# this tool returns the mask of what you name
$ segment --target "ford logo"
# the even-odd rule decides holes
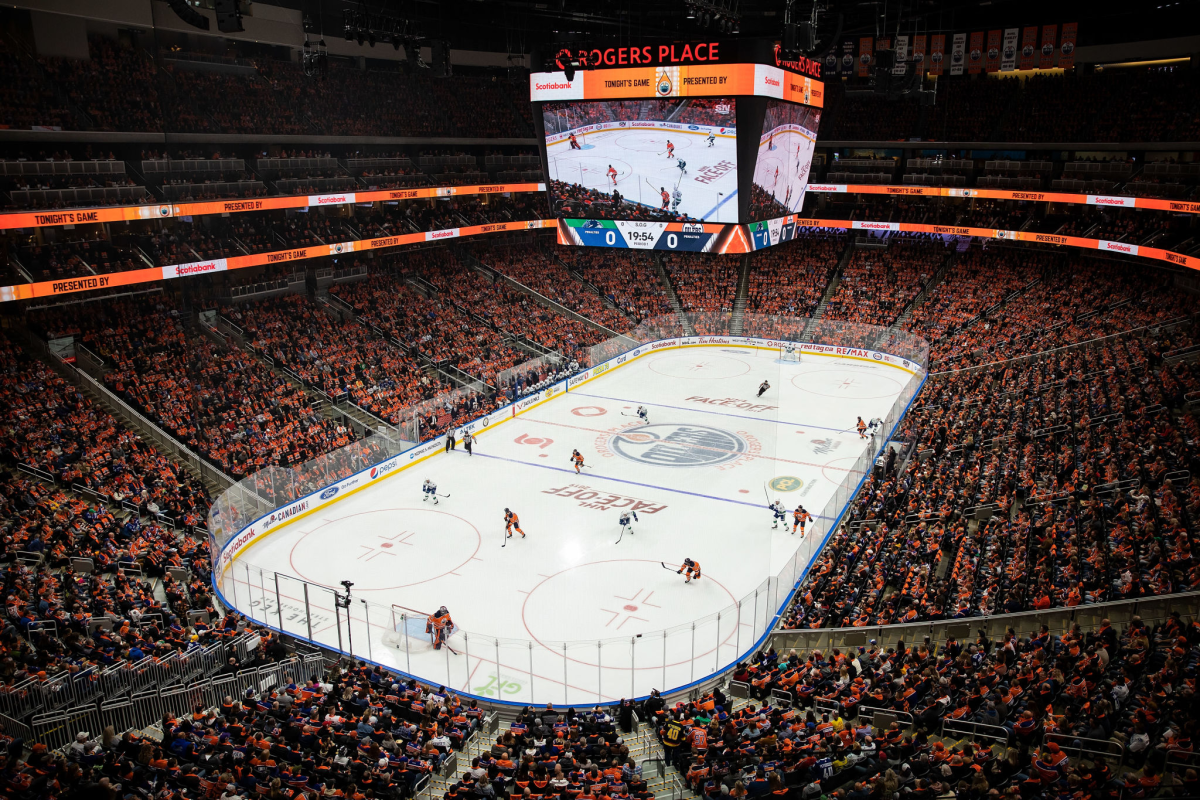
[[[328,488],[319,495],[322,500],[327,500],[335,496],[338,492],[340,488],[333,486]]]

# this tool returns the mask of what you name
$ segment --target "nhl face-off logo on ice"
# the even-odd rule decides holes
[[[639,427],[633,431],[619,433],[611,437],[610,444],[613,451],[624,458],[644,464],[684,468],[720,465],[737,459],[748,451],[748,443],[741,437],[728,431],[701,425],[658,424]]]

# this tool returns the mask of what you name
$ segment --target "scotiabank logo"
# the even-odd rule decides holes
[[[177,276],[192,275],[218,271],[222,270],[219,261],[209,261],[207,262],[196,262],[188,264],[176,265],[175,270]]]
[[[553,83],[539,84],[535,83],[535,89],[538,90],[567,89],[572,88],[572,82],[567,82],[563,83],[557,82],[551,82]]]
[[[432,231],[429,236],[430,239],[434,239],[451,238],[457,235],[457,229],[448,229],[446,230]]]
[[[1107,241],[1103,241],[1102,244],[1104,250],[1129,254],[1136,254],[1138,249],[1136,245],[1118,242]]]
[[[811,184],[808,188],[809,191],[822,192],[837,192],[839,188],[835,185],[815,184]]]
[[[889,223],[883,222],[873,222],[865,221],[860,224],[860,227],[864,229],[885,230],[891,229]]]
[[[317,205],[336,204],[344,204],[350,201],[343,195],[332,195],[330,196],[323,196],[317,197]]]
[[[1094,196],[1094,203],[1100,205],[1126,206],[1132,204],[1128,202],[1129,198],[1105,196]]]
[[[764,76],[764,80],[765,84],[778,87],[781,85],[780,81],[769,76]]]

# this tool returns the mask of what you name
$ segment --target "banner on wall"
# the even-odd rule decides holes
[[[944,70],[945,46],[945,34],[934,34],[931,41],[930,64],[929,71],[931,75],[938,76],[942,75]]]
[[[1056,51],[1056,38],[1057,26],[1053,24],[1048,25],[1044,25],[1042,31],[1042,40],[1038,65],[1040,69],[1051,69],[1054,65],[1054,58]]]
[[[988,32],[987,37],[987,47],[985,57],[985,69],[987,73],[993,73],[999,71],[1000,67],[1002,32],[1001,30],[993,30]]]
[[[859,52],[857,68],[857,73],[858,77],[868,77],[870,74],[870,69],[873,59],[873,37],[862,37],[859,41]]]
[[[851,38],[843,41],[842,53],[839,65],[839,72],[842,77],[849,77],[854,75],[856,65],[854,41]]]
[[[966,47],[966,33],[956,33],[953,38],[952,43],[950,75],[954,76],[963,74],[967,62]]]
[[[893,75],[904,75],[907,71],[909,56],[908,50],[909,42],[909,38],[907,35],[897,36],[895,50],[895,62],[893,70]]]
[[[1021,51],[1019,61],[1019,69],[1024,70],[1032,69],[1036,66],[1037,60],[1037,42],[1038,30],[1036,26],[1028,26],[1023,29],[1022,38]]]
[[[913,69],[919,74],[925,71],[927,65],[925,59],[927,38],[925,34],[913,36],[912,57]]]
[[[1064,69],[1069,69],[1073,68],[1075,55],[1075,50],[1077,31],[1077,23],[1067,23],[1062,26],[1062,35],[1059,47],[1058,67]]]
[[[970,42],[968,56],[968,74],[979,74],[983,68],[983,64],[984,32],[975,32],[970,34]]]
[[[1017,51],[1019,29],[1014,28],[1004,30],[1001,57],[1001,72],[1016,71]]]

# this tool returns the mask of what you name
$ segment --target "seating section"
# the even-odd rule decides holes
[[[1035,622],[993,640],[982,634],[936,641],[907,639],[885,648],[872,639],[865,646],[782,652],[765,648],[736,668],[733,678],[751,697],[741,702],[719,689],[671,707],[651,696],[642,712],[654,722],[668,758],[691,790],[705,798],[778,796],[799,797],[1008,797],[1041,800],[1070,792],[1091,798],[1189,796],[1196,786],[1188,697],[1155,691],[1179,669],[1189,674],[1200,654],[1200,631],[1175,612],[1149,624],[1137,616],[1119,629],[1104,618],[1097,624],[1071,626],[1060,635]]]
[[[918,239],[899,238],[886,250],[856,249],[841,276],[839,284],[825,309],[824,319],[880,325],[891,325],[921,290],[925,283],[933,277],[947,257],[947,249],[940,239],[930,242]]]
[[[393,424],[400,424],[405,407],[431,398],[448,387],[424,373],[419,363],[402,350],[377,337],[370,329],[352,320],[336,320],[332,314],[305,297],[292,295],[281,298],[227,307],[221,313],[244,330],[248,342],[255,352],[271,359],[276,366],[292,370],[309,387],[338,400],[344,399]]]
[[[163,299],[108,302],[84,318],[61,312],[39,316],[36,324],[50,334],[78,330],[84,343],[111,366],[104,379],[107,386],[165,430],[229,475],[237,479],[269,465],[296,466],[353,441],[353,431],[320,415],[311,405],[305,392],[236,348],[219,346],[209,338],[192,331],[173,303]]]
[[[670,302],[655,268],[652,255],[635,251],[615,256],[602,250],[583,248],[556,248],[556,255],[587,280],[598,288],[633,322],[640,322],[646,318],[668,314],[671,310]]]
[[[563,265],[555,258],[547,257],[542,251],[521,247],[493,247],[475,246],[474,253],[485,263],[502,274],[519,282],[571,310],[614,331],[623,333],[629,322],[618,312],[604,305],[598,296],[574,279]]]
[[[815,311],[826,289],[831,274],[838,264],[846,247],[846,239],[843,235],[825,236],[817,234],[797,245],[771,248],[754,253],[751,257],[746,310],[752,313],[802,317],[811,316]]]

